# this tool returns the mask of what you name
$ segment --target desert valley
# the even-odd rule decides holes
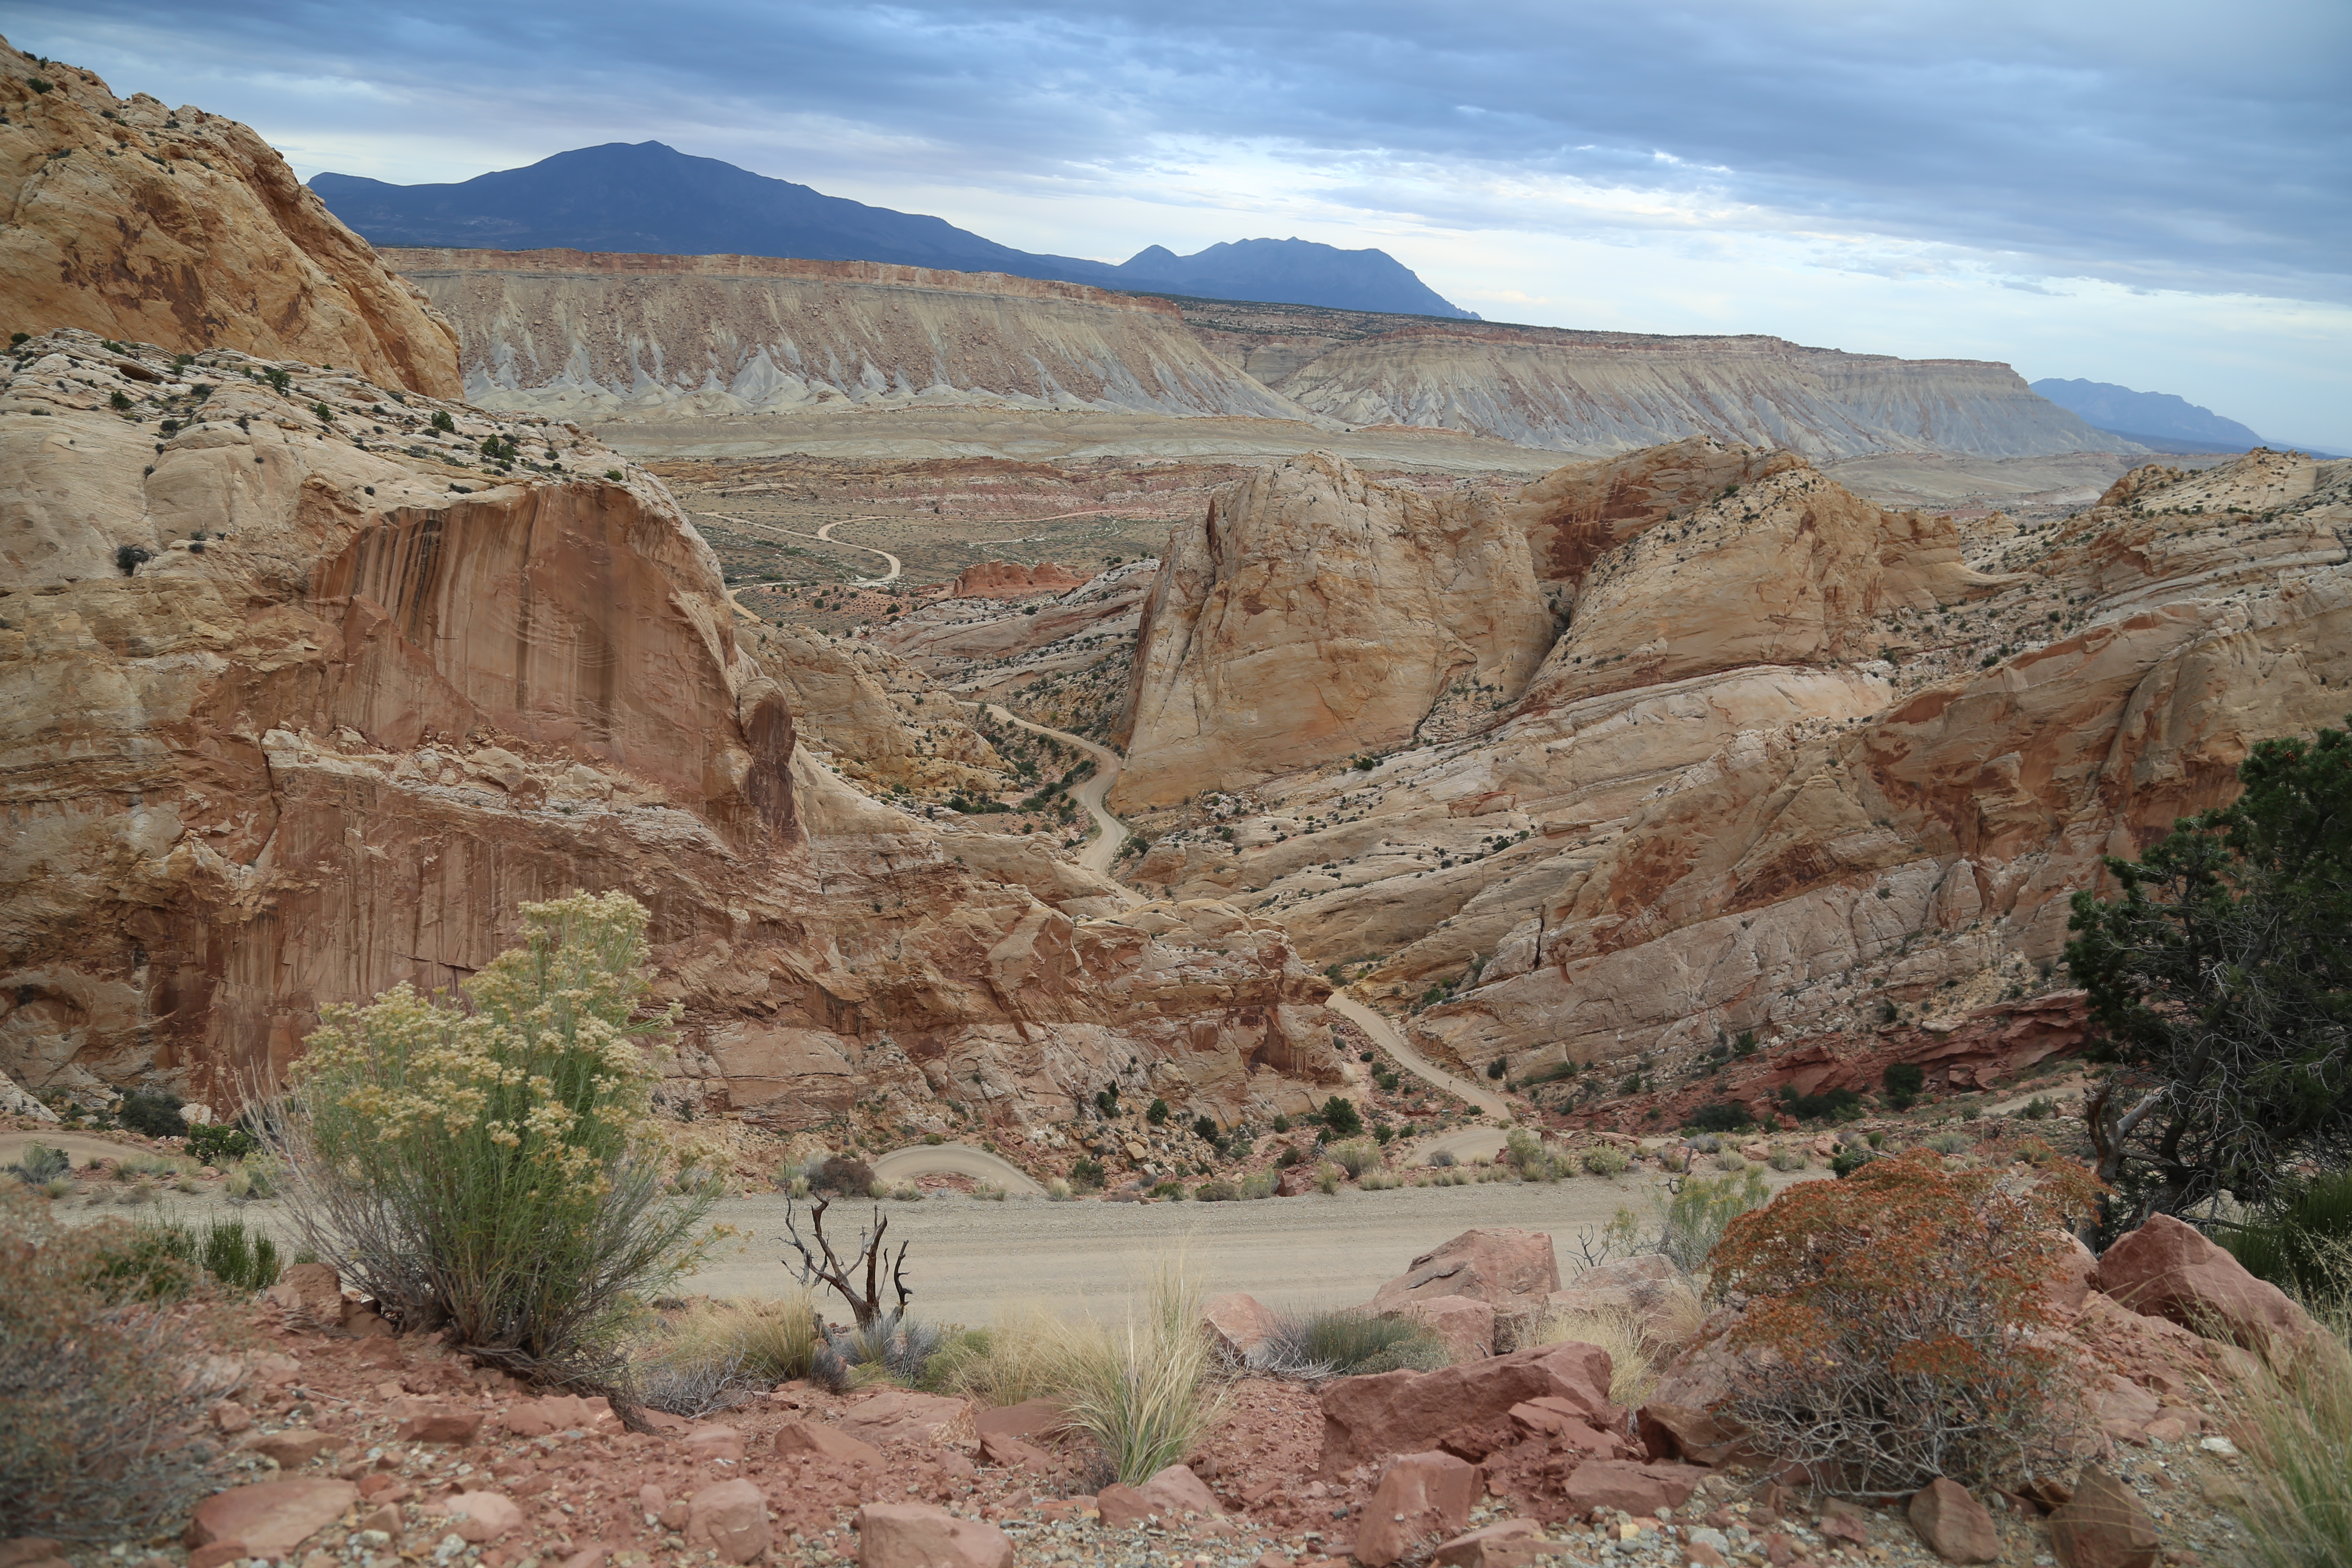
[[[2117,434],[2044,398],[2008,364],[1169,292],[870,259],[370,244],[248,126],[1,46],[0,671],[9,824],[0,867],[0,1567],[703,1568],[709,1563],[1496,1564],[2274,1563],[2315,1469],[2352,1502],[2342,1214],[2295,1205],[2340,1187],[2347,1100],[2337,863],[2342,726],[2352,714],[2352,458]],[[2226,1092],[2163,1065],[2181,1016],[2220,1037],[2239,1002],[2126,1005],[2097,910],[2286,885],[2317,950],[2241,942],[2180,970],[2294,976],[2231,1088],[2273,1124],[2258,1160],[2186,1111]],[[2177,824],[2243,797],[2224,869],[2165,883]],[[2321,803],[2263,838],[2276,796]]]

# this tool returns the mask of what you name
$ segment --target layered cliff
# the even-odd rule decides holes
[[[94,73],[58,62],[40,63],[0,42],[0,291],[14,330],[34,334],[64,325],[188,353],[216,346],[352,369],[374,383],[446,397],[461,393],[455,333],[297,178],[280,155],[245,125],[184,105],[176,111],[143,94],[119,100]]]
[[[518,904],[578,888],[628,890],[651,909],[660,993],[686,1005],[677,1092],[787,1127],[807,1126],[878,1094],[918,1120],[950,1103],[1000,1123],[1064,1119],[1113,1079],[1227,1119],[1250,1107],[1298,1107],[1334,1068],[1311,977],[1274,923],[1210,901],[1150,906],[1018,839],[937,830],[860,795],[796,746],[788,693],[739,635],[713,557],[661,486],[572,427],[392,394],[351,374],[210,350],[193,361],[68,330],[22,344],[1,390],[0,773],[12,825],[0,866],[0,1069],[39,1091],[160,1083],[219,1100],[286,1064],[320,1007],[408,981],[429,988],[464,979],[510,941]],[[855,731],[861,688],[820,725]],[[790,672],[820,702],[831,689],[804,668]],[[858,671],[816,671],[855,689]]]
[[[383,254],[458,326],[467,396],[479,405],[593,420],[785,413],[833,405],[978,401],[1024,408],[1114,408],[1169,414],[1299,417],[1299,410],[1205,353],[1169,303],[1060,282],[866,262],[540,251],[390,250]]]
[[[468,395],[480,404],[578,417],[674,420],[919,403],[1286,419],[1325,428],[1396,426],[1450,430],[1560,452],[1610,455],[1694,436],[1826,458],[1893,451],[2001,457],[2116,448],[2118,440],[2038,395],[2005,364],[1844,353],[1759,336],[1672,336],[1566,331],[1300,306],[1155,299],[1012,277],[866,263],[755,258],[411,249],[383,254],[457,325]]]
[[[1503,1059],[1515,1076],[1564,1061],[1669,1076],[1743,1029],[1782,1039],[2032,994],[2061,955],[2070,893],[2099,882],[2102,855],[2135,853],[2179,816],[2225,800],[2252,741],[2343,721],[2352,674],[2352,466],[2261,451],[2200,475],[2147,467],[2119,481],[2094,509],[2045,525],[1971,524],[1874,508],[1787,457],[1758,454],[1698,505],[1659,504],[1654,469],[1712,480],[1739,454],[1681,446],[1556,475],[1526,493],[1625,497],[1615,544],[1546,584],[1569,619],[1538,673],[1485,716],[1355,769],[1343,744],[1297,759],[1288,773],[1223,763],[1190,740],[1158,763],[1140,726],[1128,767],[1139,777],[1180,777],[1197,804],[1146,819],[1157,840],[1134,879],[1175,893],[1224,893],[1282,919],[1310,961],[1353,964],[1367,994],[1421,1005],[1412,1027],[1425,1049],[1474,1067]],[[1320,515],[1220,568],[1244,577],[1337,529]],[[1137,658],[1136,696],[1165,662],[1148,643]],[[1301,660],[1312,658],[1311,626],[1293,627]],[[1487,510],[1466,495],[1451,504],[1457,519]]]

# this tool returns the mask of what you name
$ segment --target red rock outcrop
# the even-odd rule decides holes
[[[1048,561],[1032,565],[1016,562],[988,561],[964,568],[954,580],[948,594],[951,598],[1020,598],[1044,593],[1064,593],[1082,585],[1087,580],[1057,563]]]
[[[1334,1076],[1313,978],[1270,922],[1203,900],[1130,910],[1110,886],[1019,839],[940,831],[859,795],[797,751],[786,697],[739,639],[712,556],[659,485],[568,426],[492,420],[462,406],[403,405],[351,375],[299,369],[281,395],[241,353],[214,350],[181,374],[163,353],[64,331],[34,341],[0,394],[0,526],[13,582],[0,606],[0,740],[16,826],[0,868],[0,1068],[40,1089],[164,1081],[211,1103],[233,1103],[248,1077],[284,1067],[321,1005],[461,980],[510,942],[517,904],[580,888],[628,890],[652,910],[658,991],[686,1005],[677,1091],[794,1128],[838,1112],[862,1094],[969,1099],[1004,1121],[1062,1120],[1116,1071],[1149,1076],[1154,1094],[1229,1117],[1259,1101],[1305,1110],[1311,1080]]]
[[[455,331],[305,187],[278,153],[246,125],[184,105],[175,112],[144,93],[119,100],[94,73],[59,62],[39,63],[0,41],[0,105],[18,130],[0,139],[0,204],[10,216],[0,230],[0,297],[7,300],[12,327],[37,333],[66,326],[188,353],[215,347],[352,370],[370,382],[441,397],[462,396]]]

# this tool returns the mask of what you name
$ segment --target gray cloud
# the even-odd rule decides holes
[[[1372,208],[1417,182],[1416,213],[1444,226],[1531,226],[1505,202],[1426,194],[1452,178],[1471,194],[1508,180],[1590,181],[1759,209],[1732,226],[1865,234],[1999,255],[2019,277],[2095,276],[2126,285],[2352,300],[2351,96],[2342,89],[2352,12],[2336,0],[2278,0],[2229,7],[2100,0],[2061,7],[2008,0],[1881,7],[1690,0],[1677,6],[1512,3],[1440,7],[1392,0],[1297,3],[961,0],[959,4],[577,4],[556,10],[413,0],[395,7],[261,0],[215,9],[131,0],[12,6],[17,45],[95,65],[131,88],[351,143],[355,135],[479,147],[487,169],[596,141],[655,139],[810,184],[868,170],[1015,193],[1127,195],[1183,147],[1238,143],[1305,168],[1349,170],[1349,198]],[[362,173],[410,179],[394,160]]]

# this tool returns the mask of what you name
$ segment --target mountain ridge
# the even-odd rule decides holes
[[[2172,394],[2142,392],[2117,384],[2074,378],[2045,377],[2030,383],[2035,392],[2076,414],[2095,426],[2115,432],[2130,432],[2136,439],[2188,440],[2210,444],[2213,450],[2238,451],[2270,444],[2252,429]]]
[[[574,249],[600,253],[755,256],[821,260],[861,260],[1058,280],[1123,290],[1285,301],[1475,319],[1437,295],[1403,265],[1379,249],[1349,250],[1297,238],[1221,242],[1188,258],[1151,245],[1121,264],[1021,251],[931,216],[871,205],[649,142],[573,149],[518,169],[495,171],[458,183],[404,185],[325,171],[309,185],[340,219],[378,247]]]

